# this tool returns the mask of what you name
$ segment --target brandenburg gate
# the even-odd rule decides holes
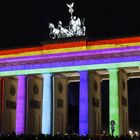
[[[1,50],[0,53],[0,103],[0,130],[9,133],[14,131],[18,134],[25,133],[37,133],[41,132],[44,134],[55,134],[58,132],[63,134],[66,133],[67,121],[67,85],[69,78],[64,75],[77,73],[80,84],[79,89],[79,135],[88,134],[92,135],[101,133],[101,78],[106,76],[109,80],[109,120],[115,121],[115,128],[114,135],[127,134],[129,125],[128,122],[128,98],[127,83],[128,77],[130,71],[139,71],[140,63],[140,37],[130,37],[128,38],[120,38],[104,40],[87,40],[83,39],[79,40],[78,39],[61,42],[54,41],[50,43],[42,43],[41,45],[14,49]]]

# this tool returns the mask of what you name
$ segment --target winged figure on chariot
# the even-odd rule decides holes
[[[74,2],[70,4],[65,4],[67,5],[69,9],[69,13],[71,14],[69,22],[69,25],[65,27],[64,25],[63,27],[62,21],[60,21],[59,19],[58,24],[56,28],[55,25],[53,23],[49,23],[49,27],[50,31],[49,37],[53,39],[60,38],[76,37],[77,36],[85,36],[86,32],[86,28],[84,24],[85,22],[85,18],[82,19],[82,20],[74,15],[73,16],[74,11],[73,6],[74,8]]]

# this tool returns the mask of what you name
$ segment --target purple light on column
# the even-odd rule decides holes
[[[80,73],[80,93],[79,98],[80,96],[79,103],[79,133],[80,135],[87,134],[88,134],[88,71],[83,71],[81,72]]]
[[[25,105],[26,99],[25,101],[26,97],[25,99],[26,94],[25,96],[26,88],[26,84],[25,86],[26,82],[26,77],[24,76],[18,76],[18,86],[17,95],[17,99],[16,114],[16,134],[20,134],[24,133],[25,129]]]

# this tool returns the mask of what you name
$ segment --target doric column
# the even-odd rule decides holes
[[[26,112],[25,113],[26,108],[25,110],[26,106],[25,108],[26,102],[26,76],[17,76],[18,80],[17,96],[17,100],[16,111],[16,134],[21,134],[25,132],[25,114]]]
[[[108,69],[109,75],[109,123],[112,120],[116,121],[115,122],[115,129],[114,133],[115,137],[117,135],[119,135],[120,131],[119,133],[120,129],[119,122],[119,101],[118,86],[118,69]],[[111,126],[110,128],[110,134],[111,132]],[[110,124],[109,125],[110,127]]]
[[[80,87],[79,102],[79,133],[80,135],[84,134],[88,134],[88,117],[89,119],[88,114],[88,71],[84,71],[80,72]]]
[[[2,119],[4,107],[4,78],[0,78],[0,132],[2,128]]]
[[[89,116],[89,128],[88,126],[89,130],[89,135],[93,135],[100,134],[101,132],[101,101],[102,103],[101,98],[101,81],[100,83],[101,78],[99,74],[95,71],[90,71],[89,74],[88,82],[89,80],[88,86],[89,90],[88,92],[89,98],[88,103],[89,101],[89,114],[88,112]]]
[[[52,81],[51,83],[51,78],[52,74],[43,74],[43,95],[42,110],[42,133],[45,134],[51,134],[52,130],[52,119],[51,121],[52,115],[52,111],[51,113],[52,109],[52,94],[51,87],[52,87],[51,85]]]
[[[129,120],[128,117],[129,119],[128,112],[128,90],[127,79],[128,81],[127,73],[122,69],[120,69],[119,72],[119,99],[120,105],[119,104],[120,109],[119,110],[120,114],[119,112],[120,116],[120,134],[126,135],[128,132],[129,121],[127,120]]]

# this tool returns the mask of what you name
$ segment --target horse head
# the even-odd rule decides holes
[[[49,23],[49,27],[50,29],[54,29],[55,27],[53,23]]]

